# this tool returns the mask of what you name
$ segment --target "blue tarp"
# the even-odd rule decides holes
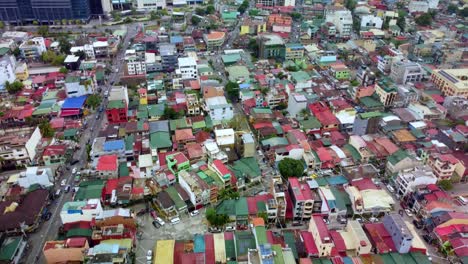
[[[183,37],[181,36],[171,36],[170,39],[170,43],[173,44],[182,43],[183,41]]]
[[[239,84],[239,88],[242,89],[246,89],[250,88],[250,84],[246,83],[241,83],[243,84]]]
[[[125,145],[124,140],[112,140],[104,143],[103,147],[104,151],[111,151],[120,150],[125,148]]]
[[[82,109],[85,102],[87,97],[86,95],[82,95],[84,96],[67,98],[64,102],[62,106],[62,109]]]
[[[330,185],[340,185],[347,184],[348,182],[348,181],[345,177],[340,175],[340,176],[325,177],[325,178]]]

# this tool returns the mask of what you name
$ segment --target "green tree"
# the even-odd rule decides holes
[[[359,85],[359,81],[355,80],[353,80],[350,82],[351,86],[355,87]]]
[[[64,54],[69,54],[72,46],[70,42],[69,42],[67,38],[63,37],[62,36],[59,40],[59,42],[60,52]]]
[[[291,16],[293,20],[297,21],[301,20],[302,16],[301,14],[297,12],[293,12],[292,14],[291,12]]]
[[[416,24],[418,24],[420,26],[427,26],[431,25],[433,19],[430,13],[426,13],[421,15],[415,19]]]
[[[218,194],[218,200],[235,199],[239,198],[240,196],[240,194],[239,193],[234,191],[231,189],[222,189]]]
[[[213,208],[208,208],[205,214],[206,218],[210,224],[212,226],[221,227],[225,225],[225,224],[229,222],[229,218],[227,215],[223,214],[217,214],[216,210]]]
[[[43,25],[39,27],[38,30],[38,34],[43,37],[47,37],[49,34],[49,27],[47,25]]]
[[[278,167],[281,175],[285,178],[294,177],[301,177],[304,171],[304,166],[302,162],[301,161],[289,158],[284,158],[279,162]]]
[[[438,186],[444,190],[447,191],[451,190],[453,188],[453,184],[452,184],[451,180],[442,180],[438,182]]]
[[[2,29],[6,26],[5,25],[3,21],[0,21],[0,29]]]
[[[230,100],[237,100],[239,97],[239,84],[235,82],[230,81],[226,84],[225,89],[225,90],[230,98],[232,99]]]
[[[59,70],[59,72],[63,74],[67,74],[68,73],[68,69],[64,67],[61,67]]]
[[[18,81],[13,81],[15,82],[11,83],[8,81],[6,81],[5,84],[5,89],[11,94],[15,94],[20,91],[24,88],[24,84],[23,83]]]
[[[67,25],[68,21],[66,19],[62,19],[61,21],[62,25]]]
[[[205,14],[205,9],[198,7],[195,9],[195,14],[200,16],[204,16]]]
[[[239,5],[238,12],[240,12],[242,14],[246,11],[249,6],[249,2],[248,0],[244,0],[240,6]]]
[[[59,55],[57,56],[51,61],[51,65],[56,66],[58,66],[63,65],[64,59],[65,61],[65,56],[63,55]]]
[[[166,106],[164,110],[163,118],[169,120],[177,119],[179,116],[178,114],[172,107]]]
[[[458,6],[453,4],[449,4],[447,8],[448,13],[453,14],[455,13],[455,15],[458,11]]]
[[[21,52],[19,48],[20,47],[16,47],[13,51],[12,54],[16,57],[18,58],[21,54]]]
[[[356,6],[357,2],[353,0],[346,0],[345,5],[345,7],[351,11],[355,11],[354,10]]]
[[[209,14],[213,14],[215,13],[215,9],[213,5],[208,5],[206,9],[206,13]]]
[[[126,17],[123,21],[123,23],[132,23],[133,21],[130,17]]]
[[[397,25],[403,30],[405,30],[406,22],[405,18],[407,14],[404,10],[399,10],[398,13]]]
[[[91,94],[87,99],[86,101],[86,105],[93,109],[96,109],[101,103],[101,97],[99,95],[95,94]]]
[[[196,16],[192,16],[191,19],[192,26],[193,25],[198,25],[201,21],[201,19],[200,18]]]
[[[460,12],[459,10],[459,15],[465,18],[468,17],[468,7],[463,8]]]
[[[150,18],[151,20],[155,20],[160,18],[156,11],[152,10],[150,13]]]
[[[44,121],[40,123],[39,126],[40,131],[43,137],[48,138],[53,137],[55,132],[48,121]]]
[[[35,20],[31,23],[33,23],[33,25],[38,25],[39,23],[39,22]]]

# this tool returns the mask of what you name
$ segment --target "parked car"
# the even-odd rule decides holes
[[[73,175],[77,173],[77,169],[75,166],[72,170],[72,173]]]
[[[152,260],[153,256],[153,254],[152,250],[148,250],[146,255],[146,259],[149,261]]]
[[[237,230],[235,228],[235,227],[230,226],[226,226],[225,229],[225,231],[229,232]]]
[[[406,209],[404,210],[408,217],[412,217],[413,216],[412,212],[408,209]]]
[[[220,233],[221,231],[219,228],[215,227],[209,227],[208,230],[210,233]]]
[[[164,226],[165,224],[165,222],[159,217],[155,217],[157,218],[154,220],[158,222],[160,226]]]
[[[62,187],[66,185],[66,179],[63,179],[60,184],[61,187],[62,185]]]
[[[160,228],[161,226],[155,219],[153,222],[152,220],[152,225],[156,228]]]
[[[190,212],[190,216],[195,217],[193,216],[197,216],[199,213],[199,211],[197,210],[193,210],[195,211]]]
[[[74,160],[69,164],[74,165],[76,164],[80,161],[78,160]]]
[[[170,220],[170,221],[172,225],[176,225],[176,224],[180,223],[180,219],[177,217]]]
[[[64,188],[65,193],[68,193],[70,191],[71,187],[72,186],[68,185]]]

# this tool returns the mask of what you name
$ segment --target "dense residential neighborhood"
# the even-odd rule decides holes
[[[468,263],[468,1],[412,0],[408,1],[228,0],[111,0],[0,1],[0,263],[77,263],[210,264],[407,263]]]

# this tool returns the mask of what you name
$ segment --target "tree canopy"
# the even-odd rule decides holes
[[[99,106],[101,102],[101,98],[100,96],[96,94],[93,94],[89,96],[86,101],[86,104],[93,109],[95,109]]]
[[[304,166],[302,162],[301,161],[289,158],[284,158],[284,159],[280,161],[278,167],[281,175],[285,178],[294,177],[301,177],[304,171]]]
[[[5,89],[11,94],[15,94],[23,89],[24,85],[23,83],[18,81],[13,81],[15,82],[11,83],[8,81],[6,81],[5,84]]]
[[[47,25],[43,25],[39,27],[38,30],[38,34],[43,37],[47,37],[49,33],[49,27]]]
[[[206,218],[212,227],[213,226],[220,227],[225,225],[225,224],[229,222],[229,218],[227,215],[223,214],[217,214],[215,209],[213,208],[208,208],[206,211]]]
[[[238,12],[240,12],[242,14],[246,11],[249,6],[249,2],[248,0],[244,0],[240,6],[239,5]]]
[[[225,89],[229,97],[233,100],[235,100],[239,98],[239,84],[235,82],[230,81],[226,84]]]
[[[443,190],[448,191],[452,189],[453,188],[453,184],[452,184],[451,180],[442,180],[438,182],[438,186],[442,188]]]
[[[415,19],[416,24],[418,24],[420,26],[427,26],[431,25],[433,18],[431,14],[430,13],[426,13],[421,15]]]
[[[48,121],[44,121],[40,123],[39,126],[40,131],[43,137],[48,138],[53,137],[55,132],[54,130]]]
[[[164,119],[171,120],[179,118],[179,113],[178,113],[172,108],[168,106],[166,106],[164,110],[163,116],[162,116]]]

